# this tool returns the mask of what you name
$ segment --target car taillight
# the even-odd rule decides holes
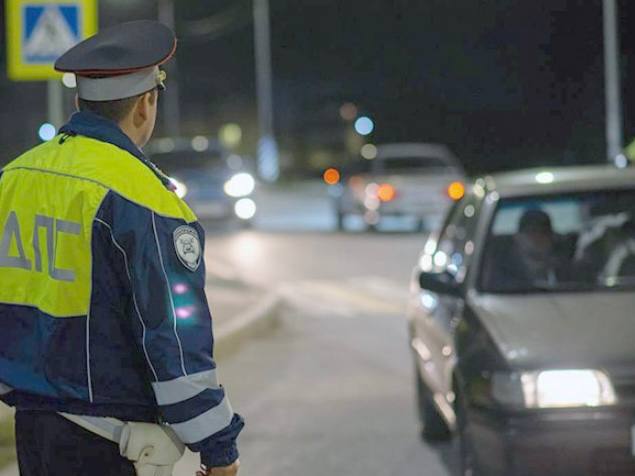
[[[463,183],[458,181],[454,181],[448,186],[446,191],[449,198],[455,201],[461,200],[465,194],[465,187]]]
[[[388,202],[394,200],[396,196],[396,189],[390,184],[384,183],[379,186],[376,193],[377,197],[380,201],[384,202]]]
[[[324,172],[323,177],[323,179],[326,184],[331,185],[336,185],[340,180],[341,176],[339,171],[335,168],[329,168]]]

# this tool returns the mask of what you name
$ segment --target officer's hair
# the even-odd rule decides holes
[[[78,106],[80,111],[89,111],[117,123],[121,122],[132,110],[137,100],[146,93],[145,93],[128,98],[110,101],[90,101],[78,98]],[[157,94],[156,91],[152,91],[153,96]]]

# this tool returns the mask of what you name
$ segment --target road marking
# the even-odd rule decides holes
[[[370,314],[384,314],[402,317],[405,313],[408,294],[407,289],[403,290],[398,284],[384,278],[376,277],[362,277],[336,281],[330,280],[308,280],[292,283],[287,283],[280,288],[280,292],[288,303],[314,315],[322,317],[334,317],[357,318]]]
[[[241,280],[241,274],[237,271],[238,267],[233,265],[225,259],[214,256],[206,252],[206,273],[226,281],[237,281]]]

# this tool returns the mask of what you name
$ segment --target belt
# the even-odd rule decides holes
[[[95,434],[118,444],[121,456],[133,462],[138,476],[171,476],[175,464],[183,455],[185,447],[172,429],[164,425],[133,422],[125,422],[112,418],[73,415],[65,413],[59,413],[66,419]]]
[[[68,420],[89,431],[113,442],[119,445],[121,441],[121,437],[125,427],[126,423],[116,419],[112,418],[73,415],[65,413],[58,413]]]

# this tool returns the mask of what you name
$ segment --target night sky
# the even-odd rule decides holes
[[[377,143],[397,141],[433,141],[447,143],[473,172],[538,165],[598,162],[605,161],[602,23],[601,0],[418,0],[271,0],[276,133],[285,159],[296,169],[304,169],[310,158],[322,149],[332,151],[342,142],[347,126],[339,117],[339,105],[350,100],[376,121],[376,130],[368,140]],[[249,0],[177,0],[176,11],[180,48],[178,52],[179,82],[182,105],[182,134],[213,134],[224,122],[239,122],[246,133],[240,152],[254,154],[257,135],[251,9]],[[4,162],[36,141],[35,129],[46,118],[45,87],[40,83],[13,85],[6,80],[4,50],[0,54],[0,92],[2,99],[0,138],[5,148]],[[625,0],[619,3],[625,141],[635,136],[634,95],[635,63],[631,46],[635,41],[635,5]],[[156,3],[145,0],[101,0],[101,27],[129,19],[156,18]]]

